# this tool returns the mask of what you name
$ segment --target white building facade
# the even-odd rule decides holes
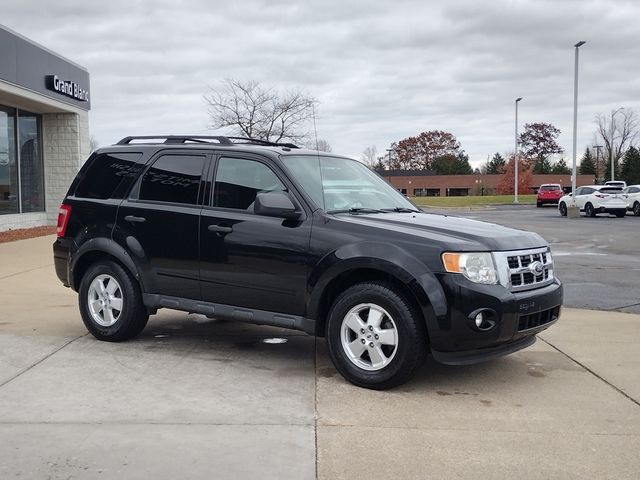
[[[55,224],[60,203],[81,165],[90,154],[90,140],[88,118],[90,107],[89,74],[86,69],[0,25],[0,231]]]

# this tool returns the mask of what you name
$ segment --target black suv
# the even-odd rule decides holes
[[[146,325],[149,315],[164,307],[226,319],[290,328],[326,337],[331,358],[340,373],[355,385],[382,390],[407,381],[429,352],[437,361],[448,364],[470,364],[514,352],[534,343],[536,334],[558,320],[563,294],[547,243],[536,234],[451,216],[424,213],[363,164],[350,158],[300,149],[293,145],[229,137],[167,137],[130,137],[93,153],[74,180],[60,209],[54,253],[56,273],[63,283],[79,293],[79,308],[86,327],[99,340],[118,341],[134,338]]]

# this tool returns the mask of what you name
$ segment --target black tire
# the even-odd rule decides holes
[[[147,323],[149,315],[143,304],[139,284],[120,265],[112,261],[105,260],[92,264],[83,275],[79,290],[79,308],[84,324],[91,334],[99,340],[114,342],[127,340],[136,336],[143,330]],[[91,312],[88,300],[92,283],[99,277],[106,275],[112,277],[119,284],[122,302],[122,309],[119,313],[117,319],[113,324],[108,326],[100,325]]]
[[[334,302],[329,313],[326,329],[326,337],[330,356],[336,368],[345,379],[357,386],[379,390],[388,389],[399,385],[410,379],[423,362],[427,353],[427,335],[423,318],[403,294],[390,285],[382,282],[366,282],[354,285],[342,293]],[[365,304],[373,304],[385,310],[393,320],[396,330],[396,347],[382,346],[393,350],[387,365],[375,371],[369,371],[356,365],[349,357],[342,344],[343,321],[351,310]],[[388,317],[384,316],[383,324],[389,325]],[[370,358],[366,349],[363,354],[364,358]],[[365,330],[364,336],[369,332]]]
[[[536,204],[537,208],[540,208],[544,205],[540,202],[537,202]]]
[[[640,216],[640,202],[636,201],[633,206],[633,215],[636,216]]]
[[[585,215],[588,217],[595,217],[596,215],[595,210],[592,204],[591,203],[587,203],[585,206]]]
[[[562,201],[559,205],[559,212],[561,216],[567,216],[567,207],[565,203],[563,202]]]
[[[615,216],[618,218],[624,218],[626,215],[626,210],[615,211]]]

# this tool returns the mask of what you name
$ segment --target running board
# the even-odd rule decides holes
[[[148,309],[168,308],[188,312],[197,313],[212,317],[228,320],[232,320],[261,325],[266,325],[302,331],[311,335],[315,335],[315,321],[305,317],[274,312],[233,306],[177,297],[155,294],[143,294],[143,303]]]

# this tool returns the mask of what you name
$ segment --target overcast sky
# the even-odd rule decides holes
[[[203,95],[225,77],[257,81],[279,88],[301,87],[320,101],[317,125],[319,137],[327,139],[335,152],[358,157],[367,146],[375,145],[382,154],[390,143],[426,130],[441,129],[454,133],[476,166],[494,152],[514,149],[514,100],[521,95],[520,123],[547,121],[561,129],[560,142],[571,159],[574,43],[587,40],[580,54],[580,82],[578,152],[593,142],[594,116],[622,106],[640,109],[640,1],[585,0],[573,1],[476,1],[366,1],[332,0],[287,2],[277,0],[223,1],[188,0],[174,1],[0,0],[0,23],[86,67],[91,75],[91,132],[103,147],[129,134],[210,133]]]

